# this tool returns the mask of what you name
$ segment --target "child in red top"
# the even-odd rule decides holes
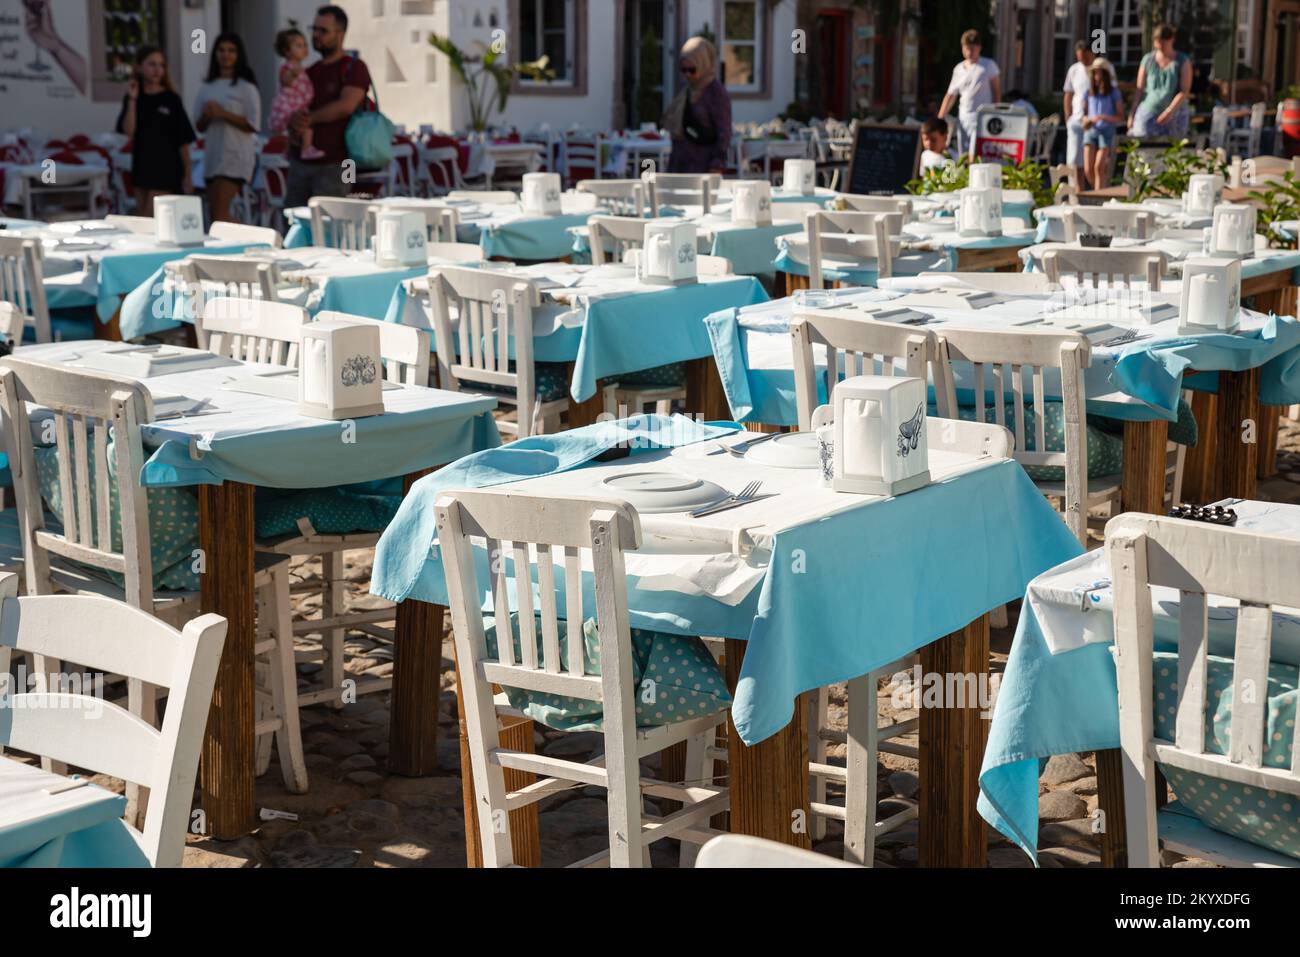
[[[273,100],[270,117],[270,128],[274,133],[286,129],[294,114],[309,109],[314,96],[313,84],[302,64],[308,55],[308,46],[305,36],[294,27],[278,32],[275,43],[276,52],[285,59],[279,74],[280,88]],[[301,158],[305,160],[322,159],[326,155],[312,144],[312,128],[308,127],[301,135]]]

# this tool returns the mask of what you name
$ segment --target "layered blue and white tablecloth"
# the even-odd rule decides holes
[[[127,798],[89,783],[66,789],[71,780],[0,755],[0,868],[37,867],[146,867],[149,863],[121,819],[126,810]]]
[[[386,268],[376,265],[370,253],[347,253],[329,248],[302,247],[277,258],[302,260],[303,269],[282,265],[282,277],[300,283],[289,295],[280,294],[285,300],[305,306],[312,315],[324,311],[337,311],[374,319],[383,319],[395,290],[403,281],[428,274],[428,267]],[[193,323],[193,316],[186,314],[185,300],[169,277],[164,263],[122,301],[119,323],[123,339],[130,339],[178,327],[182,322]]]
[[[706,277],[696,283],[674,287],[648,287],[635,281],[629,266],[587,267],[545,264],[515,270],[523,278],[571,277],[574,285],[543,289],[549,302],[535,315],[534,352],[537,362],[575,362],[570,394],[578,402],[595,396],[599,380],[666,364],[707,357],[713,353],[703,319],[720,308],[735,308],[767,300],[763,287],[752,276]],[[409,282],[396,289],[385,318],[431,329],[427,306],[413,295]]]
[[[801,231],[803,227],[800,222],[781,222],[760,226],[733,225],[725,213],[690,217],[697,227],[699,252],[727,259],[736,275],[758,276],[774,272],[779,236]],[[590,239],[588,230],[583,227],[572,228],[574,261],[590,261]]]
[[[1180,394],[1183,387],[1217,390],[1216,375],[1184,376],[1189,368],[1204,373],[1261,368],[1260,401],[1276,406],[1300,402],[1300,324],[1292,317],[1265,316],[1244,310],[1240,333],[1179,336],[1174,319],[1145,328],[1151,337],[1120,346],[1093,344],[1091,365],[1084,374],[1089,412],[1125,420],[1176,419]],[[789,297],[745,309],[728,309],[709,316],[706,322],[717,367],[734,417],[739,421],[792,425],[797,422],[792,349],[788,329],[796,304]],[[922,327],[941,334],[944,323],[1007,328],[1009,322],[1037,315],[1048,297],[1022,297],[988,309],[962,312],[935,310],[937,320]],[[881,303],[897,298],[906,288],[906,280],[894,279],[888,290],[846,289],[831,292],[834,303]],[[961,364],[955,367],[960,401],[963,384]],[[818,377],[819,391],[824,392],[824,377]],[[1050,375],[1046,384],[1049,393],[1054,393]]]
[[[1113,605],[1110,571],[1104,550],[1093,550],[1035,578],[1027,589],[1009,659],[1000,685],[980,776],[979,811],[985,819],[1036,860],[1038,829],[1039,774],[1046,759],[1055,755],[1120,747],[1118,696],[1115,667],[1111,651],[1114,638]],[[1300,508],[1272,503],[1242,502],[1233,505],[1239,516],[1235,528],[1300,537]],[[1236,604],[1211,600],[1208,613],[1210,653],[1231,656],[1236,629]],[[1172,589],[1152,588],[1153,621],[1157,643],[1178,641],[1178,594]],[[1300,661],[1300,621],[1274,614],[1273,659],[1293,665]]]
[[[1300,251],[1280,249],[1260,249],[1253,255],[1241,260],[1241,272],[1243,281],[1280,272],[1291,272],[1291,284],[1300,285]],[[1183,260],[1190,255],[1201,255],[1200,250],[1190,251],[1183,245],[1158,238],[1146,241],[1117,238],[1112,243],[1111,248],[1120,249],[1138,248],[1164,252],[1169,259],[1169,275],[1176,280],[1181,275]],[[1021,249],[1020,255],[1025,271],[1033,272],[1041,270],[1041,258],[1043,253],[1053,248],[1070,247],[1063,243],[1036,243]]]
[[[156,396],[179,396],[205,405],[194,414],[143,424],[141,434],[149,454],[140,478],[147,487],[172,487],[235,481],[267,488],[298,489],[334,487],[402,476],[442,465],[475,451],[495,447],[501,442],[491,413],[497,403],[493,397],[417,387],[384,390],[385,414],[336,422],[297,414],[295,402],[225,388],[237,376],[272,373],[281,367],[232,362],[228,364],[139,380]],[[49,343],[19,350],[19,355],[44,361],[73,363],[91,351],[114,347],[112,342]]]
[[[862,675],[961,628],[989,610],[1017,597],[1033,576],[1079,553],[1080,546],[1019,467],[1009,459],[989,461],[895,499],[822,493],[845,502],[814,521],[787,522],[775,528],[761,560],[761,580],[743,596],[723,601],[698,591],[649,586],[629,571],[628,589],[631,626],[680,634],[718,636],[748,641],[731,713],[742,739],[751,744],[769,737],[788,723],[798,695],[810,689]],[[371,592],[396,601],[412,598],[446,605],[447,595],[438,552],[433,505],[444,490],[493,486],[571,473],[573,495],[593,484],[577,473],[607,448],[631,448],[627,466],[642,467],[695,444],[725,435],[735,425],[698,423],[679,417],[640,416],[548,436],[537,436],[470,457],[415,483],[377,548]],[[684,469],[698,459],[673,458],[671,466]],[[584,574],[584,596],[594,595],[590,574]]]

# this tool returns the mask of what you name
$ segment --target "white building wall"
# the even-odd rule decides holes
[[[795,77],[795,56],[791,51],[791,39],[796,23],[796,0],[782,0],[774,6],[769,7],[769,33],[765,45],[765,55],[769,57],[770,75],[768,95],[761,97],[733,97],[733,122],[764,122],[773,118],[794,99]],[[721,33],[715,0],[687,0],[687,35],[694,35],[706,26],[716,39]]]

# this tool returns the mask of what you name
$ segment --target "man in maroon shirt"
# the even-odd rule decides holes
[[[300,145],[296,142],[291,145],[285,207],[290,208],[305,205],[312,196],[345,196],[349,191],[350,183],[345,182],[343,164],[348,159],[345,141],[346,127],[353,113],[361,107],[371,82],[368,67],[359,59],[344,53],[344,42],[348,21],[345,11],[334,4],[320,7],[312,25],[312,42],[315,50],[322,57],[306,71],[314,87],[314,96],[309,110],[301,112],[292,120],[291,129],[294,134],[300,134],[309,127],[313,130],[313,144],[325,154],[322,158],[305,162],[300,155]]]

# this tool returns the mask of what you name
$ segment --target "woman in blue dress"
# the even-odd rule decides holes
[[[1143,57],[1138,71],[1136,106],[1129,120],[1129,133],[1138,138],[1165,137],[1179,140],[1187,135],[1189,122],[1189,102],[1192,83],[1192,67],[1190,57],[1174,48],[1176,29],[1170,25],[1161,23],[1153,32],[1153,50]]]

